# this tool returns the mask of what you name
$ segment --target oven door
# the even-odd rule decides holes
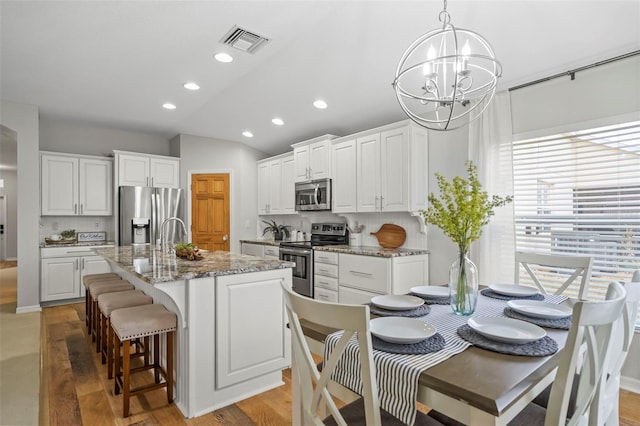
[[[293,262],[296,264],[292,269],[292,274],[293,290],[298,293],[308,297],[313,298],[313,258],[311,249],[290,248],[280,246],[280,260]]]

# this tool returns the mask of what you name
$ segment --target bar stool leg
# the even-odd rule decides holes
[[[123,381],[122,388],[123,386],[123,417],[128,417],[130,409],[130,368],[131,370],[130,361],[130,340],[125,340],[122,344],[123,369],[122,373]]]
[[[159,342],[160,344],[159,334],[155,334],[153,341],[153,365],[155,382],[156,384],[160,383],[160,375],[159,368],[160,364],[159,359]]]
[[[167,333],[166,342],[166,358],[167,362],[166,369],[167,393],[168,403],[172,403],[174,398],[173,393],[173,389],[174,385],[173,380],[174,366],[173,368],[174,341],[174,337],[175,331],[171,331]]]
[[[113,339],[112,343],[114,352],[114,394],[118,396],[120,392],[119,377],[121,374],[121,365],[122,361],[120,349],[120,342],[116,334],[112,330]]]
[[[107,329],[108,336],[107,337],[107,359],[108,379],[113,379],[114,363],[114,333],[109,323],[109,327]]]

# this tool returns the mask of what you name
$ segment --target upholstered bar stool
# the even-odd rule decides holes
[[[107,363],[108,375],[109,380],[113,378],[113,337],[112,330],[110,326],[110,317],[113,310],[131,307],[152,304],[154,299],[140,290],[131,290],[129,291],[116,292],[103,294],[98,297],[98,311],[100,315],[98,327],[100,333],[101,349],[101,358],[103,364]],[[147,344],[144,348],[148,348]]]
[[[98,302],[98,298],[103,294],[133,290],[136,288],[132,284],[125,280],[115,280],[111,281],[100,281],[90,284],[89,289],[90,297],[89,301],[91,306],[91,329],[94,339],[96,342],[96,352],[100,351],[100,337],[98,326],[99,315]]]
[[[168,404],[173,403],[173,367],[174,337],[177,324],[177,319],[175,314],[169,311],[161,304],[147,305],[114,310],[111,314],[111,326],[114,337],[113,345],[115,354],[114,364],[115,368],[115,384],[114,391],[117,396],[122,389],[123,395],[123,417],[129,417],[131,396],[162,388],[166,388]],[[132,339],[153,336],[153,362],[136,368],[131,368],[130,346]],[[137,387],[132,389],[130,380],[132,374],[145,371],[153,369],[155,383]],[[160,334],[166,334],[166,367],[163,369],[160,363]],[[164,382],[161,382],[160,376],[164,377]],[[122,353],[118,349],[122,344]]]
[[[88,289],[90,284],[97,281],[117,279],[122,279],[118,274],[113,272],[108,273],[93,274],[85,275],[83,278],[83,284],[85,288],[85,317],[87,329],[87,333],[91,333],[90,324],[90,320],[91,316],[89,300],[89,291]]]

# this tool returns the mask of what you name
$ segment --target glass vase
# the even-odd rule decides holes
[[[476,265],[468,258],[468,251],[460,250],[457,259],[451,264],[449,274],[449,283],[450,305],[455,314],[463,316],[470,316],[474,311],[476,306],[478,295],[478,273]]]

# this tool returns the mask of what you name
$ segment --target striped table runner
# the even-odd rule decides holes
[[[459,337],[456,331],[459,327],[467,323],[468,317],[462,317],[454,314],[448,305],[431,305],[431,313],[418,319],[432,324],[445,339],[446,343],[444,349],[435,353],[423,355],[402,355],[373,350],[374,363],[376,367],[376,376],[381,407],[408,425],[412,425],[415,421],[418,378],[423,371],[465,350],[471,344]],[[355,335],[351,340],[334,371],[332,379],[361,395],[362,385],[358,361],[359,349]],[[507,302],[479,295],[477,307],[473,317],[504,317],[503,311]],[[325,358],[326,360],[342,334],[342,330],[327,336],[325,343]],[[545,302],[562,303],[567,297],[545,295]]]

